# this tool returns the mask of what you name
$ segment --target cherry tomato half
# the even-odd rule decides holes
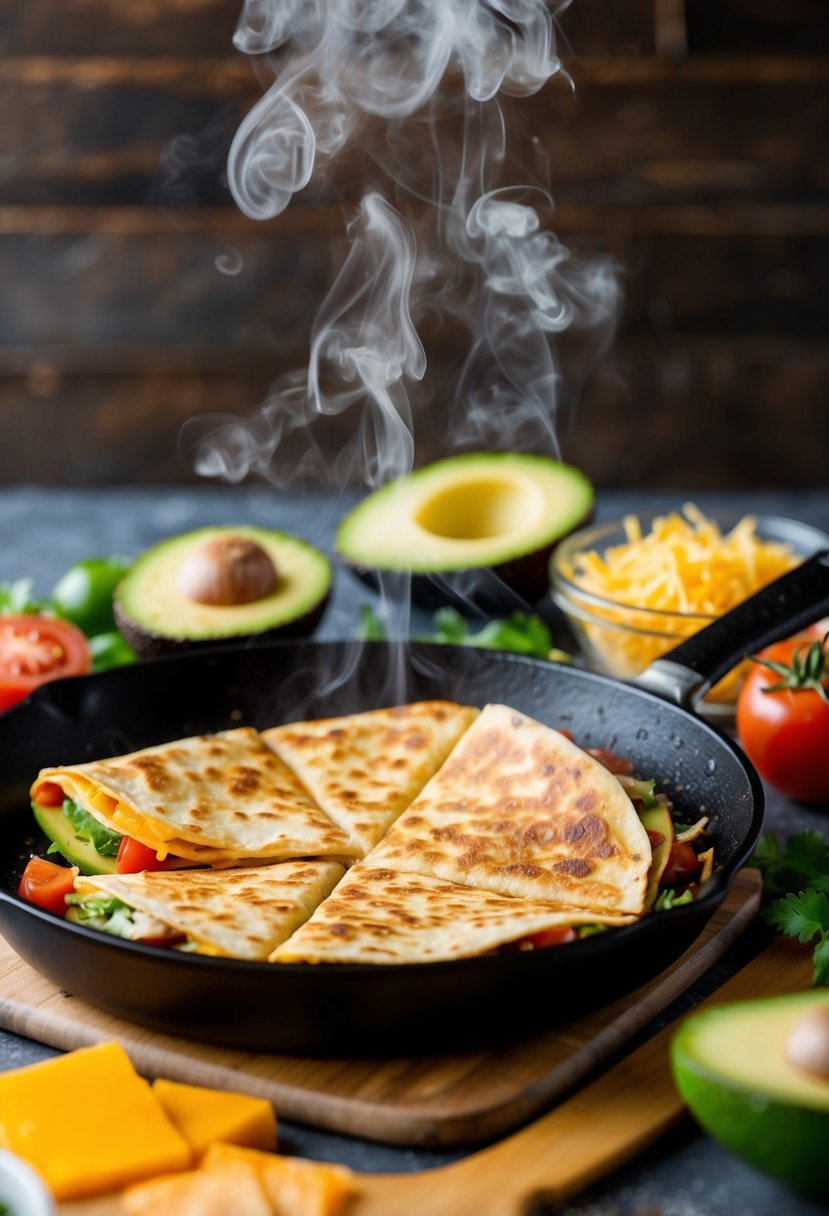
[[[91,655],[87,641],[82,632],[69,622],[45,616],[29,615],[0,617],[0,711],[10,708],[42,684],[61,677],[88,673],[91,669]]]
[[[806,666],[810,648],[821,644],[801,637],[788,639],[763,650],[757,657],[759,661],[749,672],[738,696],[736,718],[739,739],[750,760],[769,784],[792,800],[829,806],[829,705],[816,687],[821,684],[829,697],[829,683],[822,667],[814,666],[818,676],[811,684],[806,680],[804,686],[765,691],[782,680],[781,673],[759,665],[765,660],[791,668],[794,662]]]
[[[61,807],[65,798],[63,790],[56,782],[46,781],[40,784],[34,792],[34,800],[38,805],[49,808],[54,808]]]
[[[174,860],[170,858],[160,861],[155,850],[128,836],[124,836],[121,841],[116,858],[116,872],[120,874],[127,874],[168,869]]]
[[[32,857],[23,871],[18,891],[19,896],[44,909],[59,915],[65,915],[66,911],[65,897],[74,891],[74,880],[79,872],[78,868],[61,866],[38,857]]]
[[[690,843],[674,841],[671,846],[666,866],[661,878],[660,885],[664,887],[673,886],[685,883],[699,872],[699,860]]]

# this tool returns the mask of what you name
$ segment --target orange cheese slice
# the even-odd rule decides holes
[[[158,1079],[153,1084],[153,1091],[173,1124],[190,1144],[195,1159],[199,1160],[213,1143],[220,1142],[257,1149],[273,1151],[276,1146],[276,1120],[273,1108],[269,1101],[244,1094],[217,1090]]]
[[[71,1200],[117,1189],[127,1184],[163,1172],[187,1169],[192,1159],[188,1143],[170,1122],[147,1082],[138,1076],[121,1044],[112,1042],[85,1049],[0,1075],[0,1138],[40,1173],[58,1200]]]

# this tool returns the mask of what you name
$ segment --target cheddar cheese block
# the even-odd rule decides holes
[[[211,1144],[218,1142],[271,1151],[276,1147],[276,1120],[272,1104],[268,1100],[239,1093],[222,1091],[175,1082],[158,1078],[153,1084],[153,1090],[169,1119],[188,1142],[196,1160],[200,1160]]]
[[[118,1189],[124,1185],[165,1172],[187,1169],[191,1162],[191,1150],[186,1140],[170,1122],[147,1082],[138,1076],[121,1044],[111,1042],[78,1051],[0,1075],[0,1127],[3,1141],[41,1174],[57,1200],[76,1199]]]

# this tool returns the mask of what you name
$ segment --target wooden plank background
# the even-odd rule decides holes
[[[231,47],[240,0],[6,0],[0,9],[0,274],[0,481],[60,484],[193,481],[192,456],[176,442],[182,422],[204,413],[250,414],[279,374],[306,362],[308,327],[343,253],[343,217],[355,203],[354,182],[338,181],[339,200],[320,191],[301,196],[279,220],[257,225],[235,210],[222,175],[226,151],[239,120],[261,92],[253,64]],[[825,484],[829,437],[826,286],[829,281],[829,37],[822,0],[739,0],[576,0],[562,17],[562,56],[578,85],[575,100],[561,79],[520,104],[520,124],[537,137],[550,165],[556,204],[553,226],[573,248],[612,253],[625,268],[626,311],[611,360],[590,382],[563,440],[566,455],[583,465],[599,485],[699,488]],[[450,367],[456,351],[438,344],[431,356]],[[420,456],[439,454],[438,426]],[[235,275],[219,273],[223,257],[241,266]],[[335,447],[344,437],[335,424],[327,440]]]

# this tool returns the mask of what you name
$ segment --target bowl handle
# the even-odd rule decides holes
[[[702,695],[741,660],[775,641],[793,634],[829,613],[829,550],[823,550],[764,588],[651,664],[632,683],[684,707]]]

